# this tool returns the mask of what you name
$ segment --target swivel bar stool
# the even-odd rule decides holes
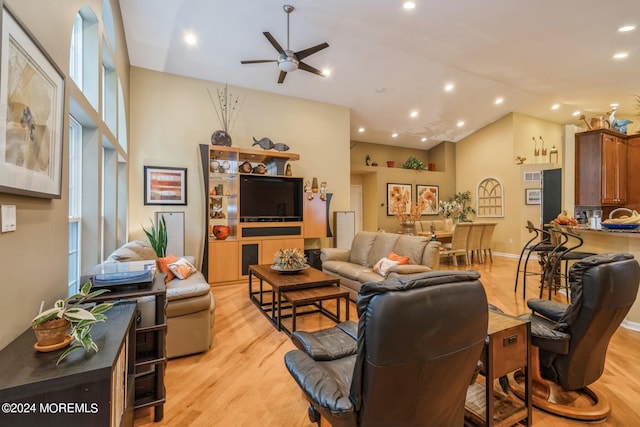
[[[523,246],[518,263],[514,289],[514,292],[517,292],[518,283],[520,274],[522,272],[523,280],[523,300],[526,299],[526,278],[530,275],[537,275],[541,276],[541,287],[544,283],[543,281],[544,275],[544,267],[542,273],[534,272],[528,272],[527,269],[529,259],[532,253],[537,253],[539,263],[543,268],[546,264],[547,253],[548,254],[558,247],[551,242],[549,232],[543,229],[539,229],[534,226],[532,222],[528,220],[526,228],[530,233],[534,233],[534,236]],[[521,271],[523,259],[524,257],[524,264]],[[541,239],[539,241],[535,242],[537,239]]]
[[[567,302],[571,302],[568,279],[569,262],[574,261],[578,261],[590,256],[597,255],[594,252],[575,251],[584,244],[583,239],[577,234],[562,229],[558,224],[552,223],[550,230],[550,236],[554,241],[553,237],[556,236],[559,243],[555,250],[551,251],[547,257],[547,261],[543,270],[543,279],[539,297],[542,298],[545,282],[548,288],[548,299],[551,299],[552,290],[556,291],[561,285],[562,280],[564,279],[564,285],[567,298]],[[565,262],[563,274],[560,267],[563,261]],[[574,244],[569,243],[571,238],[575,240]]]

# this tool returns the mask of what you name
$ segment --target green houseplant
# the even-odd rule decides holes
[[[415,156],[411,155],[402,165],[402,168],[408,169],[421,170],[426,170],[427,168],[424,163]]]
[[[151,227],[149,231],[143,227],[142,228],[155,252],[158,257],[162,258],[166,256],[167,240],[166,224],[164,216],[160,215],[157,227],[157,229],[152,220],[151,222]]]
[[[70,336],[73,341],[72,345],[61,354],[55,364],[58,364],[73,351],[83,348],[88,352],[92,349],[98,353],[98,347],[92,339],[91,332],[93,325],[99,322],[104,322],[107,318],[104,313],[112,307],[113,303],[103,303],[97,304],[88,310],[79,306],[91,299],[109,291],[104,289],[91,292],[91,283],[86,283],[79,292],[63,300],[57,300],[52,308],[40,312],[32,321],[32,327],[36,333],[37,338],[39,336],[38,331],[51,322],[66,324],[66,329],[63,325],[64,339],[69,326],[71,327]],[[68,322],[60,322],[65,319]]]

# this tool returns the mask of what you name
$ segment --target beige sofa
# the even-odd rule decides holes
[[[394,277],[395,275],[419,273],[439,269],[439,254],[440,242],[430,241],[426,238],[421,236],[412,236],[390,233],[365,231],[356,234],[353,240],[351,249],[325,248],[321,249],[322,270],[326,273],[340,278],[340,284],[350,292],[350,298],[355,301],[361,286],[367,282],[379,282],[388,277]],[[386,277],[373,271],[374,265],[381,259],[388,256],[392,252],[410,258],[410,265],[398,265],[390,268]]]
[[[208,350],[213,340],[214,326],[215,299],[205,278],[200,272],[195,272],[184,280],[175,278],[167,283],[167,304],[166,308],[167,322],[166,351],[169,358],[187,355],[202,352]],[[132,241],[113,252],[104,263],[117,262],[128,262],[150,260],[158,260],[154,250],[146,241]],[[139,304],[143,326],[155,317],[153,298],[140,298]],[[193,265],[193,257],[184,257],[188,259]]]

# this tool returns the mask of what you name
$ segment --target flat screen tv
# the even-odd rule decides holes
[[[270,222],[303,221],[303,183],[302,178],[295,178],[258,175],[243,175],[240,180],[240,222]]]

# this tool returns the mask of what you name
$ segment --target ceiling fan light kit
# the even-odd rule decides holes
[[[263,34],[279,54],[278,59],[268,60],[249,60],[241,61],[241,64],[249,64],[273,62],[277,63],[280,74],[278,80],[279,84],[283,83],[287,73],[300,69],[324,77],[323,73],[319,70],[303,62],[303,59],[329,46],[327,42],[296,52],[292,51],[289,46],[290,32],[290,21],[289,16],[296,9],[290,5],[284,5],[283,8],[287,15],[287,48],[283,49],[281,46],[269,32],[263,32]]]

